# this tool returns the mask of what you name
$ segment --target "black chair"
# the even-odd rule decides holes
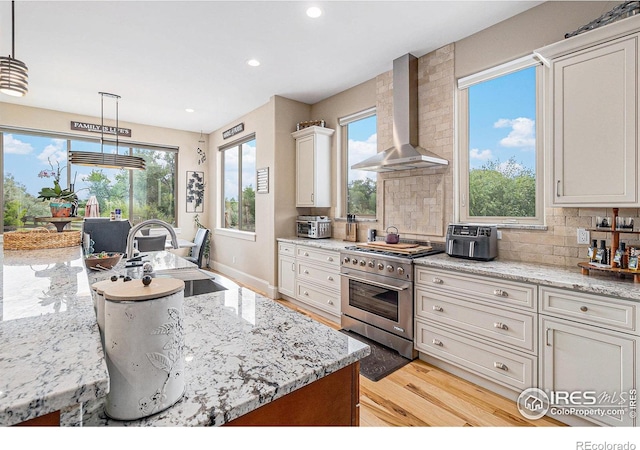
[[[103,252],[112,252],[125,253],[128,234],[131,228],[131,223],[127,220],[119,220],[113,221],[108,218],[85,218],[83,224],[83,233],[90,234],[90,239],[94,241],[93,247],[95,253]]]
[[[138,252],[161,251],[165,250],[166,235],[162,234],[163,235],[151,236],[136,236],[135,239],[137,243]]]
[[[190,255],[184,258],[196,264],[198,267],[202,267],[203,259],[207,241],[211,230],[204,228],[199,228],[196,233],[194,240],[195,246],[191,248]]]

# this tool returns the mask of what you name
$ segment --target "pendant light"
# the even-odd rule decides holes
[[[121,96],[104,92],[98,92],[101,96],[101,136],[100,140],[101,150],[100,154],[96,152],[76,151],[70,152],[69,157],[69,162],[74,165],[93,166],[98,167],[119,169],[142,170],[146,170],[146,163],[143,158],[124,154],[119,155],[119,127],[118,110],[119,112],[118,102]],[[104,97],[115,98],[116,106],[115,128],[116,142],[116,153],[104,153]]]
[[[11,19],[12,31],[12,53],[7,57],[0,57],[0,92],[11,96],[22,97],[28,92],[28,69],[25,63],[15,58],[15,24],[14,1],[11,1],[11,11],[12,15]]]

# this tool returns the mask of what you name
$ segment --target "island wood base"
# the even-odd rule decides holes
[[[40,416],[17,424],[14,426],[60,426],[60,411],[56,411],[51,413]]]
[[[342,369],[261,407],[226,424],[230,426],[359,426],[359,369],[360,363],[356,362]]]

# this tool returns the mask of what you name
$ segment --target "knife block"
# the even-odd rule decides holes
[[[345,225],[345,233],[346,237],[345,237],[344,241],[356,242],[357,240],[357,223],[355,222],[347,222]]]

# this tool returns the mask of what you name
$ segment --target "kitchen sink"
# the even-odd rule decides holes
[[[230,287],[235,284],[229,280],[218,275],[198,269],[168,269],[155,272],[155,277],[174,278],[183,280],[185,284],[184,297],[188,297],[208,293],[226,290]]]

